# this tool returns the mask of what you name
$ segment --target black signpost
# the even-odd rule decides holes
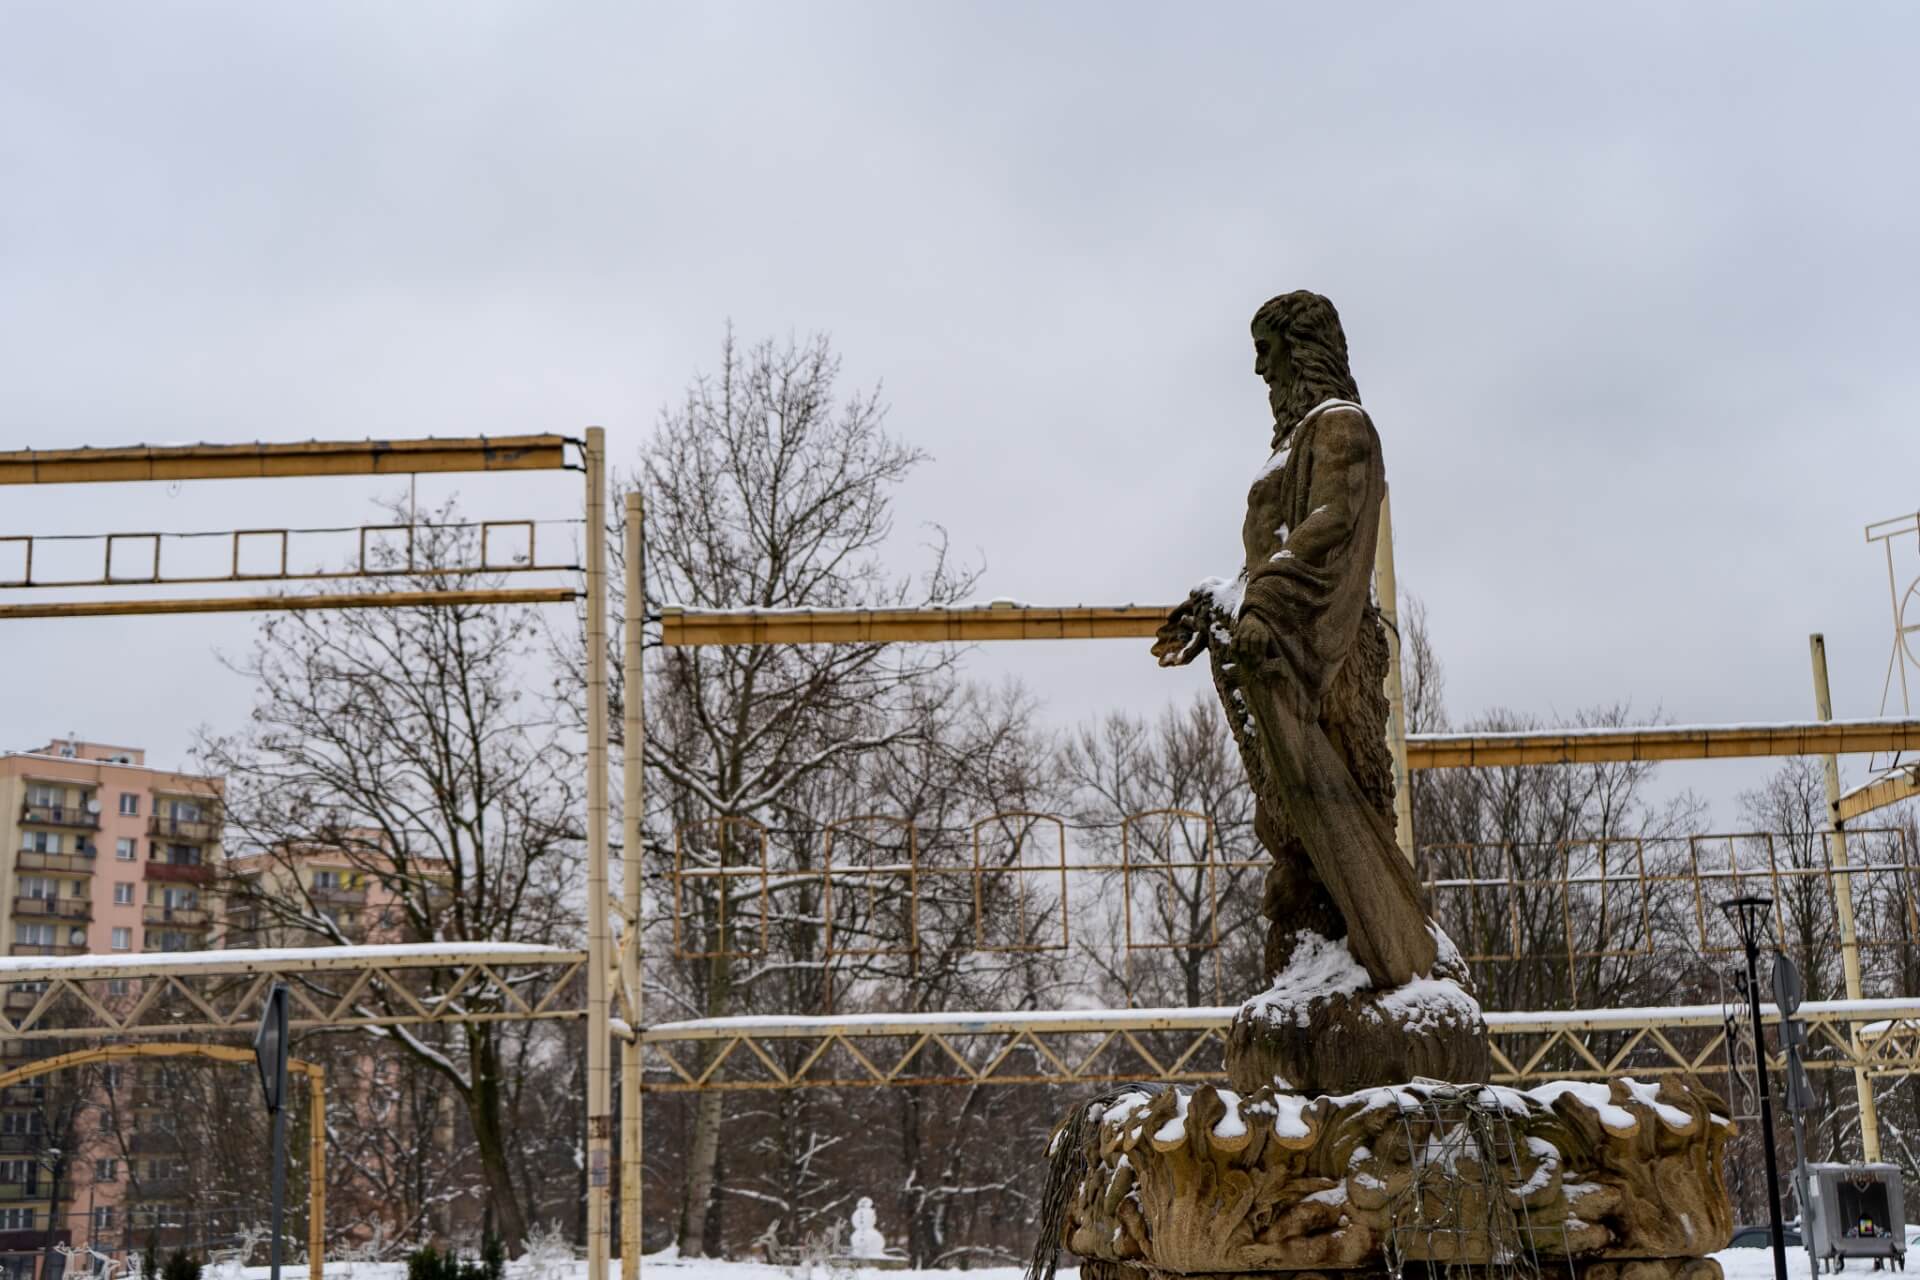
[[[281,1280],[286,1166],[286,1124],[285,1105],[288,1082],[288,987],[283,983],[275,983],[268,994],[267,1003],[253,1041],[256,1062],[272,1127],[271,1226],[270,1259],[272,1280]]]

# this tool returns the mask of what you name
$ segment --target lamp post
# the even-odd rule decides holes
[[[1750,1001],[1758,1094],[1761,1112],[1762,1142],[1767,1182],[1770,1228],[1776,1280],[1787,1280],[1787,1272],[1778,1170],[1774,1147],[1774,1122],[1762,1024],[1761,996],[1756,969],[1761,941],[1767,930],[1767,916],[1774,902],[1766,895],[1750,895],[1730,899],[1719,904],[1736,931],[1745,954],[1745,985]]]

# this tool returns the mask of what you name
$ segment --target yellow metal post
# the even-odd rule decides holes
[[[624,1012],[633,1035],[621,1045],[621,1259],[623,1280],[639,1280],[642,1243],[643,1183],[643,1046],[638,1038],[645,1022],[642,983],[643,906],[644,704],[643,637],[645,618],[643,497],[637,490],[625,494],[625,567],[623,743],[622,889],[627,943],[622,952],[620,970],[625,999]]]
[[[1415,861],[1413,822],[1405,712],[1401,638],[1399,628],[1390,500],[1390,492],[1383,494],[1376,547],[1375,588],[1379,608],[1387,629],[1389,654],[1386,688],[1388,704],[1388,740],[1394,768],[1396,839],[1408,861]]]
[[[1836,755],[1827,753],[1822,760],[1831,829],[1830,844],[1834,891],[1841,942],[1846,999],[1859,1001],[1863,995],[1861,968],[1850,882],[1848,849],[1844,831],[1839,824],[1837,810],[1841,792]],[[1881,1159],[1876,1107],[1869,1072],[1857,1067],[1854,1073],[1859,1102],[1863,1157],[1870,1162]],[[1827,664],[1823,634],[1810,635],[1810,642],[1817,716],[1824,721],[1833,719]],[[1860,1054],[1857,1023],[1850,1029],[1857,1060]]]
[[[325,1233],[324,1228],[326,1166],[325,1151],[325,1092],[324,1069],[315,1064],[306,1072],[309,1086],[310,1127],[308,1162],[310,1182],[308,1247],[310,1280],[324,1280]]]
[[[609,986],[608,873],[608,777],[605,460],[603,428],[588,428],[585,451],[586,487],[585,547],[588,776],[588,865],[587,908],[589,932],[587,1046],[587,1280],[607,1280],[609,1256],[611,1125]]]

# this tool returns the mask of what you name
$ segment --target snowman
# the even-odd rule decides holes
[[[862,1197],[851,1216],[852,1233],[849,1246],[851,1256],[861,1259],[879,1259],[885,1255],[885,1240],[876,1229],[876,1215],[871,1197]]]

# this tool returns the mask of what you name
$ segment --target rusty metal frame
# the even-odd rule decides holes
[[[674,902],[673,923],[675,956],[684,959],[755,959],[764,956],[768,945],[771,885],[767,826],[753,819],[735,816],[723,816],[686,822],[675,828],[673,884]],[[720,830],[723,850],[728,832],[735,827],[754,832],[760,849],[758,866],[729,867],[724,861],[717,867],[687,867],[683,838],[687,829],[714,827]],[[684,881],[698,879],[717,879],[721,883],[715,897],[718,950],[687,950],[683,933],[688,911],[684,896]],[[728,904],[733,896],[728,881],[734,877],[759,877],[760,925],[758,950],[743,951],[728,946],[735,933],[728,923]]]
[[[406,533],[406,547],[405,566],[403,570],[387,570],[383,572],[411,575],[414,571],[416,544],[415,525],[388,524],[384,525],[363,525],[358,528],[358,548],[356,577],[373,576],[375,571],[370,571],[367,564],[368,534],[402,532]]]
[[[821,953],[825,958],[920,954],[925,906],[918,895],[945,878],[964,876],[972,880],[972,921],[959,943],[981,953],[1057,952],[1069,949],[1076,894],[1116,878],[1121,882],[1121,956],[1130,987],[1132,955],[1155,950],[1212,951],[1220,981],[1219,883],[1222,875],[1266,866],[1265,856],[1239,860],[1220,857],[1218,826],[1202,812],[1179,809],[1154,809],[1128,815],[1117,824],[1122,836],[1119,861],[1073,861],[1068,858],[1065,816],[1022,809],[992,814],[966,825],[972,856],[956,865],[926,864],[919,855],[922,832],[905,818],[871,814],[823,827],[827,849],[821,864],[780,873],[769,864],[769,830],[749,818],[712,819],[682,824],[675,835],[673,955],[684,960],[717,958],[687,937],[687,883],[707,879],[758,878],[761,928],[755,949],[745,945],[730,916],[722,934],[727,957],[749,959],[766,955],[771,898],[786,888],[815,884],[822,890]],[[1843,890],[1866,897],[1877,921],[1898,931],[1859,937],[1862,949],[1920,949],[1920,852],[1904,827],[1856,830],[1856,841],[1880,840],[1894,852],[1839,869],[1828,862],[1822,833],[1801,836],[1822,860],[1804,867],[1782,863],[1776,835],[1763,832],[1703,833],[1665,838],[1619,837],[1520,844],[1511,841],[1427,846],[1429,873],[1424,881],[1442,919],[1448,919],[1464,896],[1469,917],[1464,958],[1470,963],[1564,963],[1577,992],[1582,961],[1651,959],[1669,948],[1696,958],[1730,955],[1732,944],[1718,933],[1714,885],[1763,878],[1774,891],[1777,928],[1785,928],[1791,886],[1817,879],[1830,901]],[[1206,874],[1208,906],[1202,932],[1189,940],[1149,941],[1134,918],[1133,880],[1184,871]],[[872,887],[877,877],[899,877],[910,935],[893,946],[841,946],[828,919],[842,883]],[[988,940],[986,886],[994,878],[1011,879],[1022,939],[1029,934],[1027,882],[1036,876],[1058,882],[1061,922],[1056,941],[1004,944]],[[850,824],[883,822],[906,834],[911,850],[908,863],[872,868],[834,863],[832,846]],[[723,821],[755,833],[761,856],[727,868],[689,865],[684,849],[689,829]],[[1042,823],[1054,824],[1057,859],[999,866],[988,863],[986,830],[1013,818],[1028,826],[1011,839],[1024,848]],[[1155,820],[1204,822],[1203,858],[1141,858],[1138,826]],[[1522,899],[1534,891],[1546,895],[1534,908],[1555,914],[1561,936],[1549,954],[1523,948]],[[1590,892],[1624,900],[1619,911],[1606,904],[1606,933],[1589,943],[1573,911],[1576,898]],[[1692,921],[1670,939],[1654,919],[1674,907],[1669,893],[1684,894]],[[1650,847],[1666,852],[1656,867],[1649,862]],[[1505,942],[1491,947],[1480,941],[1491,933]],[[1762,852],[1758,859],[1740,855],[1749,846]],[[738,892],[729,892],[725,909],[732,912]]]
[[[1214,855],[1217,847],[1214,822],[1210,815],[1196,811],[1167,807],[1127,815],[1121,822],[1122,859],[1120,867],[1123,884],[1126,947],[1128,951],[1182,950],[1218,951],[1220,940],[1218,926],[1218,862]],[[1205,941],[1149,943],[1135,940],[1132,915],[1131,877],[1136,873],[1151,874],[1170,873],[1179,870],[1205,871],[1208,897],[1208,935]],[[1206,856],[1202,861],[1175,862],[1170,858],[1157,862],[1135,861],[1132,855],[1132,831],[1135,823],[1152,818],[1165,818],[1166,837],[1170,847],[1175,823],[1189,818],[1204,823],[1203,850]]]
[[[984,953],[1009,953],[1065,952],[1071,945],[1066,830],[1065,820],[1055,815],[1023,810],[1010,810],[994,813],[971,824],[975,941],[974,950]],[[1028,910],[1027,874],[1034,870],[1059,874],[1060,943],[1035,943],[991,944],[987,942],[984,899],[987,876],[1012,875],[1018,916],[1016,937],[1030,937]],[[1014,857],[1019,860],[1015,866],[990,868],[985,864],[981,836],[982,827],[1008,819],[1017,819],[1029,823],[1050,822],[1056,828],[1059,856],[1057,865],[1027,868],[1022,852],[1027,842],[1028,831],[1012,837]]]
[[[335,581],[397,577],[445,577],[469,574],[516,573],[572,573],[581,569],[575,562],[539,563],[535,551],[539,523],[573,523],[523,519],[297,528],[257,528],[203,532],[123,531],[86,535],[8,535],[0,543],[21,543],[27,548],[22,577],[0,579],[0,590],[62,589],[132,585],[215,585],[289,581]],[[43,542],[102,542],[103,550],[100,572],[96,577],[36,579],[33,571],[36,544]],[[418,568],[414,556],[418,530],[480,530],[478,562],[443,568]],[[229,569],[226,574],[166,574],[162,567],[162,550],[166,542],[220,538],[230,542]],[[356,550],[351,568],[293,570],[289,561],[292,536],[355,535]],[[407,555],[404,567],[384,568],[368,563],[368,535],[394,532],[407,533]],[[495,530],[520,527],[527,531],[528,558],[524,564],[490,562],[489,537]],[[144,575],[115,573],[112,558],[117,544],[145,540],[153,546],[152,563]],[[279,542],[279,568],[267,571],[242,570],[241,563],[244,540],[276,537]]]
[[[830,960],[842,956],[864,957],[909,956],[917,963],[919,952],[919,887],[918,838],[915,825],[906,818],[875,814],[854,816],[828,823],[822,830],[823,864],[820,873],[823,891],[824,959]],[[865,885],[869,909],[877,913],[879,904],[873,882],[878,877],[897,877],[904,874],[908,881],[907,940],[901,945],[850,947],[836,945],[834,919],[834,881],[837,874]],[[905,833],[908,859],[904,872],[898,866],[866,867],[856,865],[836,866],[833,857],[836,835],[858,824],[879,823]]]

